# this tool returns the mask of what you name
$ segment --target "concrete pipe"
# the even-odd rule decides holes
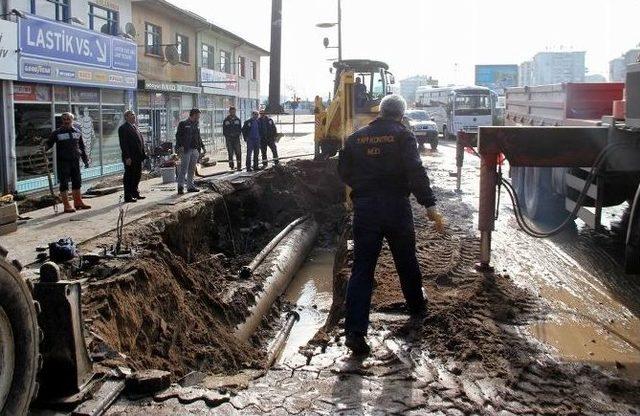
[[[254,269],[254,274],[265,275],[265,281],[262,291],[256,295],[256,303],[249,309],[249,313],[245,321],[238,325],[234,333],[237,338],[244,341],[248,340],[253,334],[261,322],[263,317],[267,315],[276,299],[284,292],[312,248],[317,237],[319,229],[317,222],[311,218],[299,223],[286,234],[271,251],[269,255]]]

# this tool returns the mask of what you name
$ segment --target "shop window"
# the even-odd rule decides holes
[[[65,86],[54,86],[54,98],[56,102],[68,102],[70,99],[69,91],[69,87]]]
[[[239,74],[241,77],[245,77],[246,75],[246,61],[245,57],[240,57],[239,60]]]
[[[100,131],[99,108],[97,104],[73,104],[71,112],[75,115],[74,124],[82,133],[84,143],[87,154],[91,161],[91,167],[96,167],[101,165],[100,146],[98,142]]]
[[[16,139],[16,159],[17,177],[18,181],[22,181],[42,177],[47,175],[47,168],[53,172],[53,165],[51,156],[45,158],[42,148],[43,141],[49,138],[52,131],[52,110],[50,104],[28,104],[14,103],[14,116]]]
[[[14,101],[19,102],[51,102],[51,86],[42,84],[18,83],[17,81],[14,85]]]
[[[180,34],[176,34],[176,46],[178,51],[179,57],[180,62],[187,63],[189,62],[189,38],[186,36]]]
[[[162,45],[162,32],[160,27],[156,25],[149,23],[145,23],[145,53],[158,56],[162,56],[161,43]]]
[[[89,26],[91,30],[107,34],[118,35],[119,25],[118,26],[119,18],[119,13],[115,11],[92,4],[89,4]]]
[[[102,89],[102,102],[104,103],[117,104],[121,105],[125,103],[125,94],[123,90],[107,89]]]
[[[75,87],[71,87],[71,102],[90,103],[98,103],[100,100],[100,93],[97,88]]]
[[[251,78],[252,80],[256,80],[257,78],[257,62],[255,61],[251,61]]]
[[[202,60],[201,65],[206,68],[213,69],[215,68],[214,63],[214,47],[210,45],[206,44],[202,44]]]
[[[121,151],[119,143],[118,130],[124,121],[124,105],[117,106],[113,105],[102,105],[102,116],[101,120],[102,126],[102,138],[101,142],[102,156],[102,164],[106,167],[113,165],[119,166],[122,161],[121,156]]]
[[[220,52],[220,71],[227,73],[231,73],[231,54],[232,53],[222,50]]]

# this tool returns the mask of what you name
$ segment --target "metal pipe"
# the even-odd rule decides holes
[[[280,356],[285,346],[295,322],[300,321],[300,315],[295,311],[290,311],[287,316],[285,323],[283,327],[279,332],[273,341],[267,353],[267,357],[266,369],[270,368]]]
[[[341,0],[338,0],[338,62],[342,62],[342,21],[341,4]]]
[[[264,259],[278,244],[288,233],[298,225],[310,218],[308,215],[299,218],[295,220],[288,225],[267,244],[254,258],[249,265],[243,266],[239,272],[239,277],[242,279],[248,279],[252,275],[254,270],[261,264]]]
[[[266,275],[263,286],[263,290],[256,294],[255,302],[249,309],[246,319],[236,327],[234,334],[240,341],[247,341],[259,326],[264,318],[269,312],[274,302],[286,289],[311,250],[318,234],[319,228],[317,222],[313,220],[303,222],[293,229],[277,246],[273,251],[273,256],[270,262],[262,264],[255,272]]]

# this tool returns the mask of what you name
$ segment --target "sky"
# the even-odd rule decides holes
[[[640,42],[637,18],[640,14],[639,0],[385,0],[342,0],[342,41],[343,59],[366,58],[385,61],[398,80],[417,74],[431,75],[442,84],[473,84],[475,64],[518,64],[533,57],[536,52],[565,50],[586,51],[587,73],[608,76],[608,62]],[[290,98],[294,93],[303,98],[312,98],[316,95],[326,96],[332,88],[331,59],[337,58],[337,49],[324,49],[321,39],[328,36],[332,45],[337,44],[337,30],[316,28],[316,23],[337,21],[337,0],[283,0],[282,67],[282,94]],[[271,0],[169,0],[174,4],[192,11],[258,45],[270,50]],[[268,95],[268,58],[261,61],[261,95]]]

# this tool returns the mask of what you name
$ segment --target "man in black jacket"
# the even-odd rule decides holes
[[[260,110],[259,127],[260,125],[260,147],[262,159],[262,167],[266,169],[267,163],[267,148],[271,149],[272,154],[275,165],[279,164],[276,141],[277,135],[277,129],[273,119],[267,116],[265,110]]]
[[[199,189],[194,186],[193,179],[197,163],[201,154],[205,153],[205,148],[201,139],[199,127],[200,110],[194,107],[190,112],[188,119],[181,121],[178,125],[176,133],[176,151],[182,154],[180,169],[178,177],[178,187],[177,191],[179,195],[184,194],[184,184],[186,175],[187,189],[188,192],[199,192]]]
[[[142,168],[142,164],[146,157],[144,146],[144,139],[142,133],[140,132],[136,123],[136,115],[134,111],[129,110],[124,113],[125,122],[118,128],[119,141],[122,154],[122,160],[124,164],[124,173],[123,177],[124,191],[124,201],[127,203],[135,202],[140,199],[145,199],[145,197],[140,195],[138,187],[141,178]]]
[[[46,148],[50,149],[56,144],[56,152],[57,172],[60,185],[60,198],[63,204],[65,214],[70,213],[80,209],[90,209],[91,207],[83,202],[81,196],[81,185],[80,160],[81,158],[86,169],[89,167],[89,160],[85,148],[82,133],[73,125],[74,117],[71,113],[66,112],[61,115],[62,126],[51,133],[49,138],[46,143]],[[74,204],[75,209],[70,206],[68,196],[69,181],[71,181]]]
[[[241,148],[240,137],[242,130],[242,124],[240,119],[236,115],[236,108],[232,106],[229,109],[229,113],[223,122],[223,134],[225,138],[228,155],[229,166],[233,171],[234,167],[234,155],[237,163],[237,170],[241,172]]]
[[[428,218],[435,222],[437,232],[444,232],[443,219],[435,207],[435,199],[424,167],[418,154],[414,135],[401,123],[406,107],[404,99],[397,95],[388,95],[380,102],[380,117],[350,136],[340,154],[338,168],[341,179],[352,188],[354,255],[352,273],[347,286],[345,323],[346,345],[356,354],[366,353],[370,350],[364,338],[367,332],[374,274],[383,239],[387,240],[391,251],[409,312],[416,317],[424,314],[426,304],[422,290],[422,278],[415,250],[415,236],[412,209],[408,198],[411,193],[415,195],[417,201],[427,209]]]

